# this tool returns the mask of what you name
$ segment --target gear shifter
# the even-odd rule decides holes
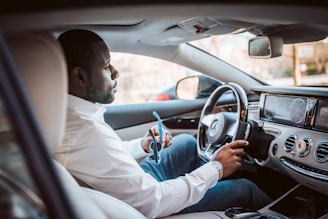
[[[233,216],[233,219],[256,219],[261,218],[262,214],[258,212],[243,212],[245,213],[240,213]]]
[[[232,207],[225,210],[225,215],[231,218],[234,218],[234,216],[243,214],[244,213],[259,213],[256,211],[248,208],[238,207]]]

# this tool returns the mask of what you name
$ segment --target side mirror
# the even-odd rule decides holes
[[[182,79],[177,82],[176,91],[177,96],[179,99],[186,100],[194,100],[200,98],[204,98],[209,97],[212,93],[217,87],[222,85],[222,83],[221,82],[211,78],[204,75],[196,75],[198,76],[193,76],[187,77]]]
[[[279,37],[258,36],[249,40],[248,49],[249,56],[253,58],[273,58],[275,57],[282,56],[283,46],[283,39]]]

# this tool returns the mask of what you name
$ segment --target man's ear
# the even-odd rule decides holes
[[[86,73],[82,68],[78,67],[74,67],[71,72],[71,78],[72,82],[80,86],[84,86],[86,85],[87,77]]]

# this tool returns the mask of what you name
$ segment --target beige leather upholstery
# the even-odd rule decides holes
[[[44,134],[46,141],[53,151],[61,144],[65,129],[67,97],[67,79],[66,67],[63,53],[59,45],[52,35],[45,33],[20,33],[16,34],[7,35],[6,39],[15,62],[21,75],[29,97],[32,101],[32,107],[36,114],[37,119]],[[98,218],[96,219],[111,218],[120,218],[124,219],[129,218],[142,219],[146,218],[133,208],[122,202],[103,193],[80,187],[74,179],[63,166],[54,160],[54,163],[65,190],[74,207],[79,218],[83,219]],[[101,204],[99,208],[96,204]]]
[[[58,44],[54,43],[54,40],[51,35],[31,33],[21,33],[6,37],[9,42],[10,49],[14,58],[24,83],[26,86],[28,94],[32,101],[32,104],[37,116],[38,121],[46,137],[46,139],[53,152],[59,146],[62,140],[64,133],[66,119],[67,89],[66,67],[64,57]]]
[[[214,211],[211,211],[207,212],[202,212],[190,213],[186,214],[174,215],[167,217],[164,218],[166,219],[228,219],[230,218],[226,216],[225,217],[224,212]]]

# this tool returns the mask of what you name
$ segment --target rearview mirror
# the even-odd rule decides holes
[[[250,57],[255,58],[272,58],[280,56],[282,56],[283,46],[283,39],[279,37],[258,36],[249,40],[248,52]]]
[[[204,75],[198,75],[196,76],[192,76],[184,78],[177,82],[176,91],[177,96],[179,99],[186,100],[192,100],[200,98],[204,98],[209,97],[212,93],[217,87],[222,85],[222,83],[218,81]]]

